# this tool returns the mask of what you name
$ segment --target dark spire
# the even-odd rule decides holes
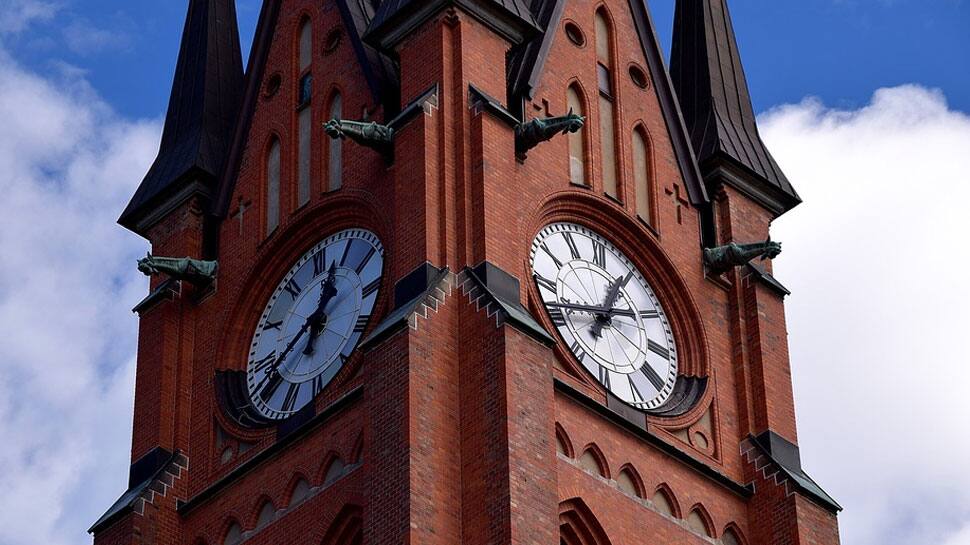
[[[779,215],[802,202],[787,178],[770,154],[760,137],[734,30],[726,0],[677,0],[671,66],[671,74],[695,151],[705,177],[717,170],[730,172],[725,178]]]
[[[528,0],[383,0],[380,5],[365,37],[368,41],[385,50],[390,50],[398,41],[445,8],[449,6],[456,6],[460,7],[517,45],[538,33],[538,27]]]
[[[174,203],[169,202],[192,183],[201,182],[199,189],[209,193],[224,169],[244,89],[244,79],[235,5],[235,0],[190,0],[162,139],[158,156],[118,222],[137,232],[143,232],[146,221],[150,222]]]

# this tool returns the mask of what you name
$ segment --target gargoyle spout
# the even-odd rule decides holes
[[[718,275],[735,267],[746,265],[757,257],[762,260],[775,258],[782,253],[782,244],[769,240],[764,242],[748,244],[742,244],[732,243],[721,247],[705,249],[704,254],[705,262],[710,269]]]
[[[210,285],[216,278],[219,266],[217,261],[205,261],[188,258],[175,258],[159,257],[148,254],[147,257],[138,261],[138,270],[147,276],[154,276],[160,274],[164,274],[175,280],[186,281],[195,286],[202,287]]]
[[[349,139],[362,146],[377,150],[387,156],[393,149],[395,131],[390,127],[373,122],[362,122],[334,119],[324,124],[324,129],[327,135],[334,139]]]
[[[586,118],[575,114],[571,111],[565,116],[540,119],[534,119],[526,123],[522,123],[516,127],[516,153],[520,158],[524,158],[528,151],[558,135],[578,132],[585,126]]]

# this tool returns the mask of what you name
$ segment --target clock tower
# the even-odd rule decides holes
[[[672,63],[666,67],[646,2],[633,0],[264,0],[248,66],[242,66],[234,0],[190,0],[159,156],[121,217],[120,224],[151,241],[152,252],[138,267],[152,277],[150,294],[139,304],[140,330],[129,487],[91,528],[95,544],[552,545],[621,545],[636,543],[837,545],[839,505],[808,476],[800,461],[784,313],[786,290],[770,266],[782,247],[770,239],[771,222],[800,203],[798,195],[760,138],[726,0],[677,0]]]

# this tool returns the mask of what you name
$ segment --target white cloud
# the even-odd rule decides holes
[[[86,55],[100,52],[109,49],[119,50],[127,49],[131,44],[130,36],[116,28],[111,29],[95,27],[88,19],[79,18],[74,20],[64,28],[63,33],[65,43],[71,51],[80,55]]]
[[[9,545],[85,543],[85,529],[125,490],[130,438],[136,322],[129,308],[146,293],[146,281],[135,272],[135,259],[145,252],[145,244],[113,223],[158,149],[159,122],[129,122],[116,116],[96,95],[77,70],[65,69],[47,80],[21,67],[0,47],[0,249],[0,331],[4,332],[0,348],[0,479],[4,489],[0,497],[0,544]]]
[[[0,10],[0,35],[9,33],[14,34],[21,32],[34,21],[51,20],[60,8],[59,3],[37,0],[4,0],[8,4]]]
[[[833,110],[814,99],[776,109],[762,116],[763,135],[806,202],[777,222],[773,235],[785,243],[786,252],[777,262],[776,275],[794,291],[787,307],[802,448],[807,468],[847,509],[840,518],[844,543],[856,545],[924,545],[928,543],[970,544],[970,434],[966,420],[970,410],[970,357],[967,350],[970,304],[968,236],[970,227],[970,117],[948,108],[943,93],[914,85],[876,91],[869,105],[854,111]]]

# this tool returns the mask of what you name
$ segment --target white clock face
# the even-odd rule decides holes
[[[302,257],[282,280],[267,304],[253,337],[247,371],[248,390],[254,407],[267,419],[280,420],[292,415],[310,403],[330,382],[352,353],[368,324],[377,299],[383,272],[383,248],[375,234],[362,230],[347,230],[334,235],[319,243]]]
[[[534,277],[547,312],[569,350],[599,382],[626,403],[645,410],[657,408],[665,402],[672,392],[678,373],[677,350],[669,321],[654,292],[632,262],[609,241],[588,229],[574,224],[557,223],[543,229],[534,242],[531,254]]]

